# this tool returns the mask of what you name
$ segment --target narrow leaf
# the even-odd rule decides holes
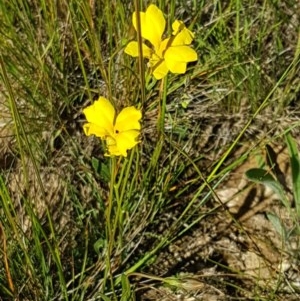
[[[121,301],[127,301],[132,299],[130,299],[131,295],[131,292],[130,283],[127,276],[124,274],[122,274],[121,278],[122,288],[122,292]]]

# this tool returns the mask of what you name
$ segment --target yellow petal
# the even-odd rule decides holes
[[[175,20],[172,25],[173,33],[171,34],[175,35],[175,36],[172,42],[172,46],[185,45],[190,45],[194,37],[194,34],[190,30],[186,28],[183,22],[178,20]]]
[[[118,156],[122,155],[117,146],[115,145],[110,145],[112,146],[108,146],[108,152],[104,155],[107,156]],[[127,156],[127,152],[125,156],[125,157]]]
[[[172,46],[186,45],[190,45],[193,39],[193,33],[186,28],[185,28],[175,36],[172,42]]]
[[[141,34],[143,38],[147,40],[157,49],[159,48],[159,43],[160,45],[162,35],[164,31],[166,22],[162,12],[158,7],[152,4],[147,9],[145,13],[144,12],[140,12]],[[132,21],[135,28],[137,31],[136,13],[134,13],[133,16]]]
[[[115,133],[119,133],[130,130],[139,130],[141,127],[139,121],[140,120],[142,116],[141,111],[132,106],[130,107],[124,108],[118,115],[116,119],[115,127]]]
[[[167,49],[164,56],[167,68],[173,73],[185,73],[186,69],[186,63],[194,61],[196,61],[198,58],[197,54],[194,49],[193,49],[188,46],[172,46]]]
[[[173,31],[172,34],[175,35],[177,35],[185,26],[183,22],[178,20],[176,20],[172,23],[172,27]]]
[[[116,134],[116,138],[117,148],[113,149],[111,148],[110,152],[113,151],[116,153],[117,152],[119,152],[122,156],[126,157],[127,155],[127,150],[131,149],[132,148],[137,144],[140,142],[136,139],[139,135],[139,131],[137,130],[131,130],[129,131],[123,132],[117,135]]]
[[[84,132],[87,136],[94,135],[98,137],[103,138],[109,134],[109,132],[107,130],[92,123],[87,123],[83,125],[83,128]]]
[[[118,148],[116,141],[113,137],[109,136],[108,136],[106,140],[107,146],[107,148],[108,152],[104,155],[107,156],[120,156],[121,154]]]
[[[133,57],[137,57],[139,56],[138,43],[134,41],[131,42],[130,41],[126,47],[125,46],[124,52],[127,54],[132,56]],[[143,57],[150,58],[152,50],[151,52],[151,50],[148,46],[143,43],[142,46]]]
[[[155,79],[159,80],[165,77],[167,74],[169,70],[167,66],[165,61],[163,60],[160,61],[160,62],[156,64],[153,68],[153,75]]]
[[[188,63],[182,62],[177,62],[173,64],[168,65],[170,66],[169,67],[170,72],[177,74],[184,74],[186,72],[187,64]]]
[[[107,136],[106,139],[107,146],[116,146],[116,139],[115,138],[111,136]]]
[[[88,124],[84,126],[84,130],[86,134],[88,133],[89,135],[97,133],[97,136],[102,137],[108,133],[113,133],[113,125],[115,113],[115,110],[111,103],[104,97],[99,97],[99,99],[89,106],[83,110],[83,112],[88,122]]]
[[[170,38],[165,38],[167,39],[164,39],[161,43],[159,48],[156,54],[159,58],[163,58],[163,55],[166,49],[170,46],[172,45],[170,45],[171,41]]]

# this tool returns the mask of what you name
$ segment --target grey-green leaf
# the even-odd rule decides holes
[[[246,175],[248,179],[254,182],[265,185],[266,186],[273,190],[280,198],[284,203],[286,201],[286,197],[284,191],[284,190],[280,184],[267,170],[259,168],[254,168],[247,171],[246,170]]]

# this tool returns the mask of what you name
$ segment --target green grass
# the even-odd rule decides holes
[[[123,53],[123,49],[136,35],[131,23],[131,17],[136,5],[135,1],[90,1],[0,0],[0,186],[0,242],[0,300],[136,300],[143,288],[159,283],[179,290],[185,289],[189,285],[197,287],[198,282],[177,274],[167,275],[155,274],[155,261],[171,243],[187,235],[203,221],[221,213],[224,207],[212,201],[215,189],[223,182],[225,175],[250,154],[252,146],[279,140],[290,130],[295,137],[299,132],[300,53],[299,16],[293,14],[295,1],[212,1],[153,1],[165,13],[169,33],[173,18],[183,20],[195,34],[193,45],[199,56],[198,62],[190,64],[186,75],[170,74],[162,84],[146,77],[146,83],[142,79],[146,66],[140,70],[138,61]],[[118,109],[131,105],[141,107],[143,114],[141,143],[131,151],[126,159],[104,157],[103,143],[95,138],[85,137],[82,128],[84,121],[82,110],[101,95],[110,99]],[[289,207],[294,222],[292,235],[300,238],[296,221],[299,217],[298,157],[296,144],[289,135],[287,141],[293,166],[293,178],[296,213]],[[246,288],[246,295],[253,300],[276,300],[276,288],[256,286],[253,290]],[[249,140],[253,143],[241,158],[234,157],[235,150]],[[230,297],[244,297],[242,282],[237,281],[231,284],[235,293]],[[271,220],[277,230],[287,228],[279,218],[272,215]],[[152,2],[140,1],[139,5],[143,11]],[[220,289],[231,285],[220,279]],[[207,128],[214,125],[217,130],[206,134]],[[285,298],[297,296],[296,289]],[[11,161],[3,160],[9,155]]]

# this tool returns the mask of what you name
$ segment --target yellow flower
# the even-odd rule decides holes
[[[127,151],[140,142],[137,139],[141,127],[139,121],[142,116],[141,111],[132,106],[124,108],[117,116],[115,110],[110,101],[103,97],[99,97],[99,99],[83,110],[83,112],[88,122],[82,126],[87,136],[92,135],[99,137],[103,140],[106,140],[107,148],[107,156],[127,156]]]
[[[188,62],[196,61],[198,58],[196,51],[189,46],[191,43],[194,37],[193,33],[184,26],[183,21],[175,20],[172,25],[173,32],[171,37],[162,40],[162,36],[165,29],[166,22],[162,12],[156,5],[150,5],[145,12],[140,12],[141,30],[141,36],[151,44],[151,48],[143,43],[142,46],[143,57],[148,58],[149,60],[149,66],[152,70],[154,77],[159,80],[166,76],[168,72],[182,74],[186,72],[186,67]],[[139,54],[138,49],[138,43],[135,41],[131,41],[126,47],[124,52],[134,57],[138,57]],[[137,31],[136,16],[135,11],[132,18],[133,26]]]

